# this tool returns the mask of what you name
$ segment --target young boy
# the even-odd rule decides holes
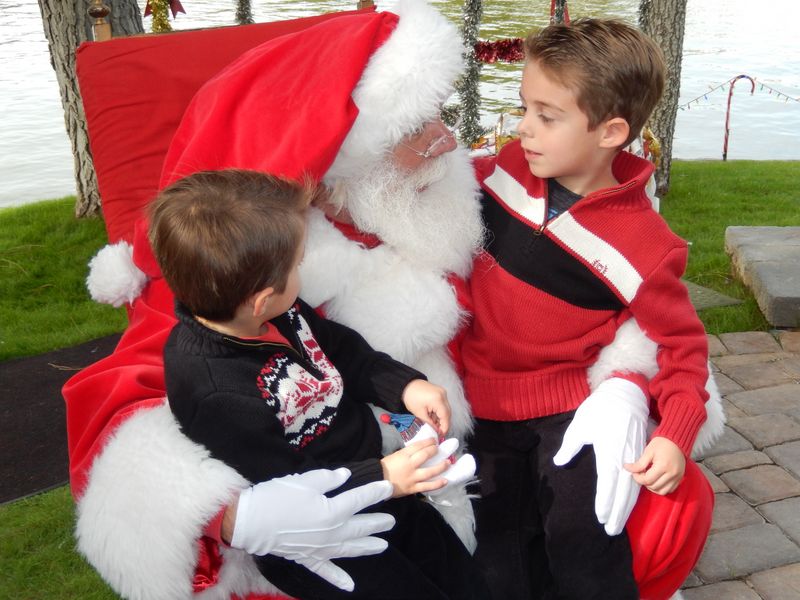
[[[443,433],[448,429],[450,413],[444,389],[426,382],[422,374],[372,349],[356,331],[324,319],[297,297],[300,286],[298,266],[303,256],[306,208],[312,195],[308,188],[257,172],[232,170],[192,174],[165,189],[150,207],[150,241],[163,275],[174,293],[178,320],[164,349],[167,396],[173,412],[187,436],[208,448],[212,456],[229,464],[253,483],[318,468],[347,467],[352,474],[346,488],[386,478],[394,485],[394,497],[373,510],[391,513],[398,523],[385,535],[390,547],[379,555],[347,559],[346,569],[356,583],[353,593],[345,593],[292,561],[268,555],[256,558],[256,564],[269,581],[296,598],[484,598],[487,593],[468,552],[434,509],[414,494],[440,489],[447,482],[440,476],[449,463],[440,459],[432,467],[425,464],[437,454],[434,439],[414,444],[381,459],[380,430],[366,402],[373,402],[395,412],[407,410]],[[297,506],[298,512],[314,508]]]
[[[471,449],[478,461],[482,495],[477,507],[479,557],[496,598],[667,598],[678,588],[700,554],[710,521],[711,491],[694,464],[686,459],[706,414],[707,337],[680,280],[687,261],[687,247],[653,210],[644,190],[653,165],[621,150],[639,134],[663,90],[665,66],[658,46],[636,29],[615,21],[585,19],[568,26],[552,25],[527,39],[520,96],[525,113],[518,127],[519,140],[504,147],[497,157],[477,165],[484,195],[483,217],[489,233],[484,251],[476,260],[470,282],[475,317],[462,346],[467,396],[478,420]],[[634,377],[609,379],[612,393],[624,396],[636,382],[654,399],[649,414],[659,422],[641,458],[627,468],[643,489],[638,506],[652,501],[647,494],[670,494],[682,483],[670,506],[701,506],[706,523],[677,539],[652,539],[633,530],[633,516],[621,535],[608,536],[595,515],[596,459],[589,445],[570,461],[555,456],[573,419],[589,401],[587,370],[623,323],[633,317],[658,348],[659,371],[649,383]],[[669,554],[684,553],[681,569],[660,573],[648,546],[672,543]],[[598,418],[593,426],[602,429],[603,403],[593,402]]]

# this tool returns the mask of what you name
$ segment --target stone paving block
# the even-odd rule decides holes
[[[761,505],[757,509],[768,521],[776,525],[791,539],[800,546],[800,498],[796,497]]]
[[[797,383],[797,376],[793,374],[781,360],[771,360],[771,361],[746,364],[721,369],[723,373],[747,390],[752,390],[792,383]]]
[[[793,377],[796,383],[800,383],[800,358],[796,356],[791,357],[779,361],[779,365],[789,377]]]
[[[750,416],[728,400],[723,397],[722,402],[723,411],[727,422],[727,419],[737,417],[743,417]]]
[[[711,486],[712,490],[715,494],[730,491],[727,485],[718,477],[706,467],[702,463],[698,463],[698,466],[709,482]]]
[[[684,600],[762,600],[762,598],[742,581],[724,581],[724,582],[712,584],[685,590],[682,592]]]
[[[764,600],[800,600],[800,564],[793,564],[752,574],[749,579],[752,584],[754,589],[760,596]]]
[[[752,450],[750,451],[745,451],[711,457],[704,461],[705,466],[709,468],[712,472],[718,475],[729,471],[743,469],[764,464],[771,464],[772,462],[768,455],[759,451]]]
[[[800,331],[788,331],[782,330],[777,332],[777,338],[784,351],[798,353],[800,353]]]
[[[781,350],[781,346],[773,336],[767,332],[739,332],[737,333],[724,333],[719,335],[719,338],[731,354],[747,354],[777,352]]]
[[[728,454],[733,452],[753,449],[752,444],[738,433],[726,425],[721,436],[712,447],[702,453],[702,458],[706,458],[723,454]]]
[[[709,349],[709,356],[719,356],[724,355],[729,353],[728,349],[716,335],[707,334],[707,337]]]
[[[759,415],[728,419],[728,425],[742,435],[758,449],[793,441],[800,440],[800,424],[792,418],[783,414],[763,414]]]
[[[777,526],[770,524],[748,526],[733,530],[711,534],[695,570],[702,580],[709,583],[738,578],[756,572],[800,561],[800,548],[784,535]],[[716,598],[729,598],[722,594]]]
[[[725,231],[725,251],[731,253],[735,248],[747,246],[770,246],[775,247],[796,246],[800,245],[799,227],[773,226],[728,226]]]
[[[800,482],[794,478],[782,468],[774,465],[762,465],[751,468],[724,473],[720,477],[731,490],[753,506],[800,495]]]
[[[796,410],[800,410],[800,385],[794,384],[786,384],[759,390],[751,390],[729,394],[726,399],[731,402],[749,415],[756,415],[768,413],[783,413],[788,414]]]
[[[772,362],[794,357],[795,355],[788,352],[781,351],[779,352],[760,353],[748,354],[734,354],[716,357],[712,357],[711,361],[718,369],[724,372],[733,367],[757,363]]]
[[[744,387],[739,384],[726,375],[720,372],[715,372],[713,376],[718,388],[720,395],[725,396],[731,393],[739,392],[744,390]]]
[[[764,524],[764,517],[733,493],[717,493],[715,496],[715,502],[711,530],[712,534],[717,532],[730,530],[753,525]]]
[[[776,463],[784,468],[788,471],[796,478],[800,480],[800,441],[783,444],[771,447],[765,449],[766,454]]]
[[[697,575],[693,572],[691,572],[684,583],[681,587],[684,589],[691,588],[703,585],[703,583]]]
[[[800,325],[800,271],[797,267],[800,262],[800,255],[790,260],[753,262],[748,269],[752,275],[751,279],[752,283],[750,287],[761,311],[768,322],[773,326],[780,327],[794,328]]]

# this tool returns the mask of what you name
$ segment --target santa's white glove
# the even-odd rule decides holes
[[[433,479],[446,478],[448,483],[443,487],[426,493],[427,496],[434,497],[455,485],[465,482],[474,476],[476,468],[476,464],[473,456],[469,454],[464,454],[441,474]],[[449,438],[438,444],[437,453],[419,467],[426,468],[439,464],[445,460],[449,460],[459,447],[459,441],[455,438]],[[404,442],[406,446],[415,442],[430,438],[438,439],[438,434],[431,425],[424,423],[413,437]]]
[[[638,497],[640,486],[632,479],[632,474],[623,468],[623,464],[635,462],[642,454],[646,445],[647,429],[649,411],[647,399],[639,386],[623,378],[610,378],[600,384],[578,408],[572,422],[566,430],[561,447],[552,460],[558,466],[566,465],[587,443],[593,445],[596,459],[597,483],[595,510],[598,519],[610,536],[621,533]]]
[[[375,482],[346,491],[330,499],[323,494],[341,486],[351,475],[347,468],[334,470],[317,470],[298,475],[291,475],[258,484],[242,491],[239,498],[231,546],[256,555],[270,554],[292,560],[308,568],[333,585],[346,591],[354,590],[354,582],[346,572],[331,562],[332,558],[353,557],[380,553],[387,548],[387,541],[371,535],[392,529],[396,521],[391,515],[382,513],[354,514],[369,506],[392,496],[392,484],[387,481]]]

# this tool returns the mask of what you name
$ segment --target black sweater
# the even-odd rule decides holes
[[[354,330],[321,317],[301,299],[290,311],[269,321],[291,345],[259,340],[245,340],[222,334],[203,326],[179,303],[175,306],[179,321],[169,336],[164,351],[167,396],[171,408],[187,437],[207,447],[212,456],[231,466],[253,483],[318,468],[348,467],[353,473],[345,488],[384,478],[380,464],[381,434],[374,415],[365,403],[370,402],[393,412],[405,412],[400,396],[411,379],[424,379],[424,375],[375,350]]]

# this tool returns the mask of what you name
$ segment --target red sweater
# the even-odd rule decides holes
[[[655,402],[651,414],[661,422],[653,435],[667,437],[688,453],[705,418],[707,367],[707,339],[681,279],[687,261],[687,247],[652,208],[644,188],[653,168],[649,162],[621,152],[612,164],[618,186],[591,193],[556,218],[546,223],[547,184],[532,174],[517,142],[507,145],[496,159],[477,165],[484,195],[483,214],[488,233],[484,250],[475,262],[470,284],[475,316],[462,345],[466,392],[476,418],[505,421],[525,420],[574,410],[588,395],[587,369],[595,362],[601,349],[612,342],[619,326],[633,316],[648,337],[658,344],[658,372],[650,382],[650,392]]]

